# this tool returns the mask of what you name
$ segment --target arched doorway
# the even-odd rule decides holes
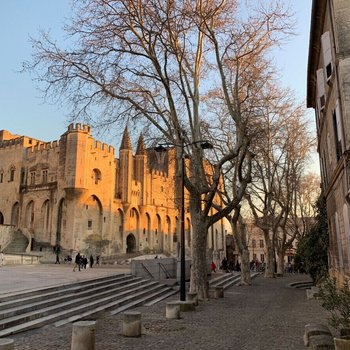
[[[135,251],[136,247],[136,239],[134,235],[130,233],[127,237],[126,240],[127,247],[126,251],[127,253],[131,253]]]
[[[2,213],[0,211],[0,225],[3,225],[4,223],[4,217]]]
[[[17,202],[13,205],[11,215],[11,225],[18,226],[19,218],[19,203]]]

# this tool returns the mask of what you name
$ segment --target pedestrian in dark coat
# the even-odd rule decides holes
[[[79,251],[75,258],[75,264],[73,269],[73,273],[78,266],[79,271],[81,271],[80,269],[81,261],[81,257]]]
[[[90,256],[90,267],[92,268],[93,267],[94,259],[92,253]]]

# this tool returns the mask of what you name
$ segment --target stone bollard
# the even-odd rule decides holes
[[[14,340],[12,339],[6,338],[2,338],[4,339],[0,339],[0,350],[14,350]]]
[[[216,286],[215,289],[215,298],[223,298],[224,296],[224,288],[220,286]]]
[[[195,304],[191,301],[179,301],[180,309],[181,312],[186,312],[195,311]]]
[[[141,313],[139,312],[131,311],[127,311],[123,313],[122,331],[122,335],[126,337],[140,337],[141,335]]]
[[[199,302],[198,304],[198,294],[194,292],[190,292],[188,293],[187,294],[187,299],[189,302],[193,302],[195,306],[198,306]]]
[[[81,321],[73,323],[72,337],[71,350],[95,350],[95,333],[96,321]]]
[[[169,319],[179,319],[180,317],[180,305],[178,301],[173,301],[171,302],[167,302],[166,305],[166,318]]]
[[[350,348],[350,339],[334,338],[334,342],[335,348],[337,350],[349,350]]]

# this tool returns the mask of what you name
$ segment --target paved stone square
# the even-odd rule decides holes
[[[300,290],[289,287],[289,283],[309,279],[304,275],[287,275],[286,277],[273,279],[266,279],[260,276],[253,280],[253,285],[249,287],[242,287],[234,286],[226,290],[223,299],[212,299],[206,302],[201,302],[195,312],[181,313],[182,318],[178,320],[169,320],[165,318],[165,307],[166,301],[177,299],[177,295],[150,307],[139,307],[134,310],[142,311],[142,338],[125,338],[120,335],[122,314],[112,316],[107,312],[98,320],[96,331],[96,350],[129,349],[158,349],[213,350],[231,349],[238,350],[297,350],[305,349],[302,338],[305,324],[313,322],[326,324],[327,313],[320,307],[318,300],[307,300],[305,290]],[[52,325],[12,336],[15,341],[15,350],[51,350],[55,349],[70,350],[72,324],[56,328]],[[38,283],[42,281],[51,282],[52,276],[56,274],[62,279],[64,275],[70,282],[78,273],[74,273],[64,266],[38,266],[26,271],[27,267],[6,267],[13,270],[13,276],[25,276],[27,271],[40,271],[40,274],[35,274]],[[93,271],[82,271],[79,275],[89,278],[96,277],[87,274],[105,274],[119,272],[113,268],[98,268]],[[34,283],[35,277],[29,284]],[[5,272],[1,269],[0,274]]]

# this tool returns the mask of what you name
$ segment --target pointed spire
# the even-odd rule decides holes
[[[129,133],[127,125],[125,129],[123,135],[121,144],[120,149],[125,149],[132,150],[132,147],[130,138]]]
[[[137,146],[136,155],[145,155],[146,153],[144,141],[143,134],[141,133],[139,138]]]

